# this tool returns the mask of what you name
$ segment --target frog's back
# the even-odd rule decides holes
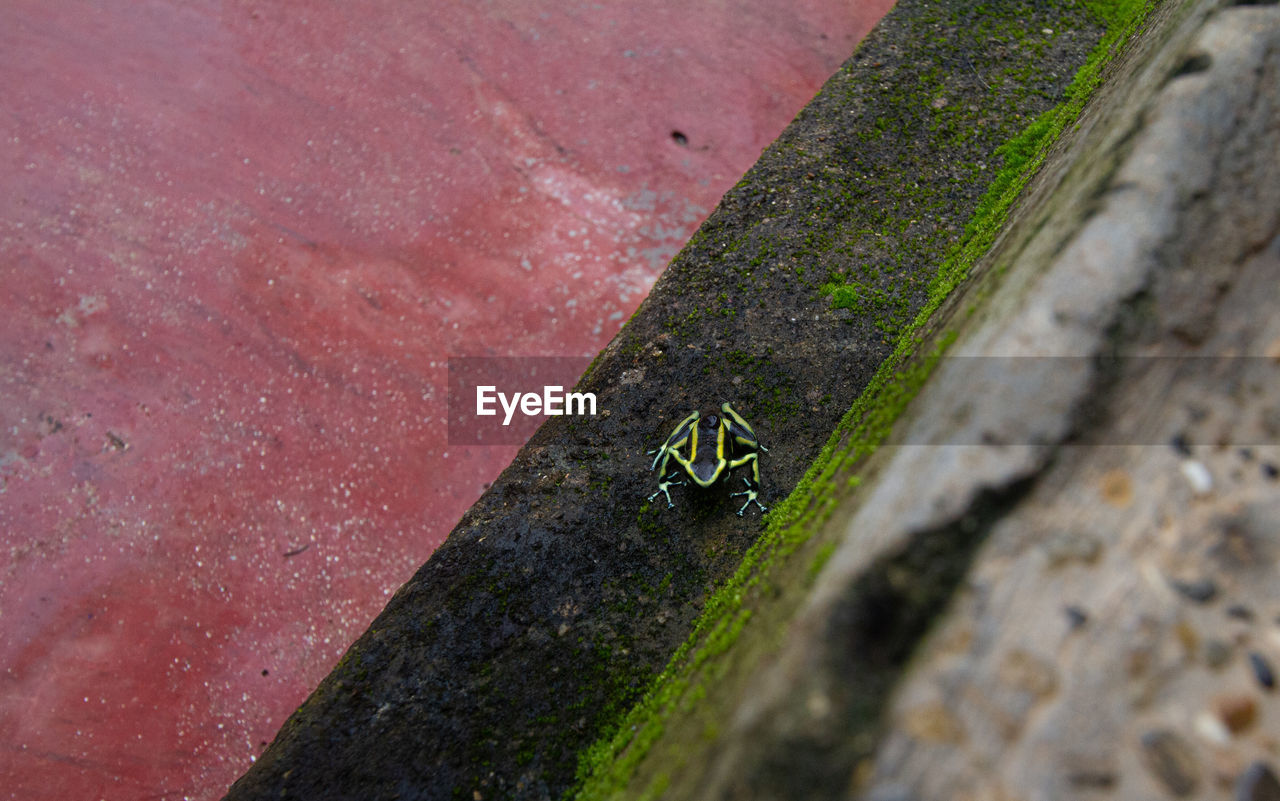
[[[694,479],[705,486],[716,479],[722,467],[723,462],[720,451],[720,439],[721,433],[719,420],[714,414],[706,416],[699,420],[695,448],[691,458],[690,471]]]

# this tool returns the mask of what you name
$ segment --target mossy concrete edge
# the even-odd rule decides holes
[[[1000,276],[987,276],[980,286],[967,286],[963,313],[953,292],[988,255],[1029,180],[1040,173],[1046,159],[1062,148],[1061,135],[1076,126],[1086,103],[1136,35],[1159,43],[1194,6],[1194,2],[1164,3],[1157,24],[1144,29],[1156,4],[1117,4],[1098,11],[1107,17],[1109,32],[1078,73],[1065,102],[1043,114],[1001,150],[1013,157],[994,181],[969,225],[964,243],[952,254],[931,287],[930,299],[899,338],[895,348],[785,504],[772,516],[766,533],[749,552],[733,579],[713,595],[690,637],[639,706],[623,719],[614,739],[597,743],[583,761],[577,798],[687,796],[671,787],[672,777],[686,768],[697,771],[701,756],[718,737],[715,706],[706,700],[709,688],[731,670],[743,671],[743,656],[731,667],[729,654],[745,631],[757,640],[754,647],[768,650],[789,616],[769,607],[787,607],[781,583],[797,580],[808,587],[836,547],[833,541],[812,541],[838,504],[856,503],[855,493],[871,466],[867,462],[955,338],[958,326],[979,312],[982,302]]]

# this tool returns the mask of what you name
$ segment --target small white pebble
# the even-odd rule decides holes
[[[815,719],[824,719],[830,714],[831,702],[827,695],[819,691],[812,692],[806,702],[807,710],[810,716]]]
[[[1208,469],[1203,463],[1196,460],[1186,459],[1181,462],[1181,471],[1197,495],[1205,495],[1213,489],[1213,481],[1212,476]]]
[[[1215,745],[1221,746],[1229,744],[1231,739],[1230,733],[1226,726],[1218,717],[1207,711],[1201,711],[1194,720],[1194,728],[1197,734],[1207,741]]]

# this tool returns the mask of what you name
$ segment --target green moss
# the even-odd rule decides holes
[[[811,561],[806,573],[807,583],[811,584],[822,570],[836,550],[837,543],[833,541],[824,543],[820,546]]]
[[[891,337],[897,335],[908,318],[909,304],[907,297],[857,282],[851,284],[830,282],[821,288],[822,293],[832,295],[832,308],[852,310],[860,317],[871,317],[877,330]]]
[[[954,224],[949,220],[950,195],[962,187],[988,184],[988,176],[996,173],[999,183],[991,183],[993,205],[985,212],[998,212],[1039,166],[1039,145],[1057,135],[1050,120],[1040,121],[991,154],[988,143],[992,134],[1012,138],[1020,125],[1017,116],[1000,114],[999,106],[1028,107],[1036,97],[1043,108],[1054,101],[1037,73],[1059,34],[1027,29],[1026,16],[1016,6],[966,7],[950,4],[939,6],[932,26],[982,43],[985,50],[1002,52],[1008,57],[987,59],[981,73],[966,54],[959,64],[928,62],[930,49],[950,53],[951,37],[936,37],[924,43],[918,59],[928,64],[918,68],[913,80],[894,87],[886,102],[904,112],[898,117],[878,116],[863,140],[877,143],[886,133],[904,144],[901,160],[914,163],[908,172],[930,179],[913,183],[899,182],[897,170],[886,174],[867,173],[829,182],[818,189],[828,193],[826,206],[835,210],[855,204],[874,225],[834,236],[839,227],[825,226],[826,238],[802,254],[809,260],[844,262],[836,272],[845,276],[819,287],[830,299],[830,308],[853,310],[858,318],[870,318],[875,328],[891,337],[906,327],[926,288],[902,288],[897,280],[907,265],[935,259],[954,237]],[[965,83],[982,85],[981,102],[956,101]],[[981,231],[966,229],[963,234],[968,239]]]
[[[666,531],[661,517],[660,509],[645,501],[641,506],[637,516],[637,522],[639,529],[644,536],[653,537]]]
[[[603,494],[608,492],[613,482],[613,475],[601,472],[595,474],[600,477],[592,479],[588,484],[588,490],[594,493],[598,493]],[[602,458],[607,458],[607,454],[602,454]]]
[[[667,330],[680,339],[684,339],[688,337],[690,333],[695,330],[697,323],[704,317],[704,310],[700,308],[695,308],[682,316],[669,318],[666,324]]]
[[[636,705],[581,756],[575,797],[585,799],[616,797],[633,780],[636,770],[673,718],[694,708],[726,664],[720,659],[734,644],[753,614],[752,598],[768,590],[781,565],[807,544],[859,479],[855,469],[882,443],[907,404],[913,399],[955,337],[947,331],[930,339],[932,344],[921,353],[930,319],[993,243],[1013,205],[1064,130],[1076,120],[1108,64],[1140,26],[1152,7],[1147,0],[1094,0],[1083,5],[1107,26],[1105,33],[1069,87],[1063,101],[1039,115],[995,152],[1000,165],[989,181],[981,181],[986,169],[976,161],[958,163],[959,180],[988,187],[929,285],[918,289],[925,297],[912,318],[899,320],[902,309],[881,279],[906,257],[894,248],[931,207],[926,194],[907,187],[886,189],[873,198],[858,189],[858,181],[832,182],[824,201],[828,213],[836,215],[856,204],[877,206],[877,226],[863,226],[840,237],[814,235],[799,252],[781,256],[794,263],[796,275],[824,275],[831,279],[814,287],[830,297],[830,307],[872,313],[880,330],[897,335],[891,353],[837,427],[816,460],[790,496],[766,515],[767,530],[747,552],[735,574],[708,600],[691,633]],[[979,7],[972,31],[994,43],[1026,43],[1032,38],[1019,28],[1020,18],[1004,9],[989,13]],[[934,114],[924,126],[953,144],[970,142],[977,124],[963,109]],[[945,95],[945,74],[933,69],[921,74],[914,94],[899,99],[908,108],[935,108]],[[1033,45],[1019,65],[982,79],[994,91],[1007,82],[1024,81],[1036,66]],[[899,132],[900,121],[880,116],[869,130],[857,132],[862,141],[875,141]],[[814,578],[834,551],[834,542],[811,545],[807,576]],[[666,789],[671,773],[664,771],[642,793],[654,798]],[[735,351],[725,356],[731,364],[750,364],[750,355]],[[930,239],[927,232],[919,236],[935,245],[945,237]]]
[[[802,406],[792,381],[777,369],[769,352],[753,353],[738,348],[720,353],[708,353],[703,368],[703,375],[723,373],[741,379],[740,389],[754,399],[749,414],[749,422],[757,429],[767,429],[774,426],[787,417],[800,414]]]
[[[638,337],[631,337],[620,346],[619,351],[619,355],[624,359],[633,359],[640,354],[643,349],[643,344]]]

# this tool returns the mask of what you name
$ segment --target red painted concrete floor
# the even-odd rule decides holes
[[[685,239],[891,3],[755,0],[739,7],[668,0],[624,6],[521,0],[481,4],[364,0],[298,9],[298,4],[159,0],[127,3],[14,1],[0,7],[0,287],[0,793],[15,799],[218,798],[513,454],[513,448],[449,448],[445,435],[448,355],[593,355],[614,334]]]

